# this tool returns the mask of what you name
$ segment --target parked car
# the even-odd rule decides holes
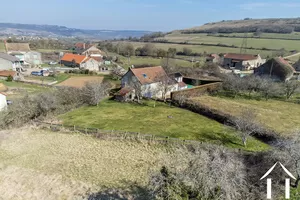
[[[32,74],[30,75],[37,76],[43,76],[43,75],[42,71],[38,72],[40,71],[34,71],[30,73]]]
[[[51,65],[55,65],[59,63],[52,61],[47,64]]]

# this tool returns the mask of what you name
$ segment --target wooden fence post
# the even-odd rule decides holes
[[[85,134],[87,134],[87,128],[85,128]]]
[[[73,128],[75,132],[76,130],[76,128],[74,124]]]

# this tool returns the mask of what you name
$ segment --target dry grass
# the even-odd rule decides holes
[[[58,86],[65,86],[81,88],[85,86],[84,85],[88,82],[95,81],[103,81],[103,77],[99,76],[79,76],[77,77],[72,77],[58,84]]]
[[[157,170],[163,160],[163,155],[167,152],[155,145],[149,146],[148,144],[117,141],[105,141],[96,139],[92,137],[79,134],[67,134],[50,132],[42,130],[35,130],[27,128],[20,130],[15,130],[8,132],[0,131],[0,198],[7,199],[80,199],[90,193],[98,191],[108,187],[123,187],[127,186],[131,183],[135,183],[141,185],[145,185],[149,172],[153,170]]]
[[[300,105],[281,101],[271,100],[267,101],[263,100],[257,101],[259,100],[238,99],[240,98],[233,99],[208,96],[203,96],[192,99],[199,102],[202,103],[201,104],[220,111],[224,113],[229,114],[235,116],[239,115],[243,110],[248,109],[253,110],[258,116],[258,121],[264,124],[268,128],[272,129],[281,133],[288,133],[296,129],[300,129],[300,123],[299,119],[300,113]]]
[[[0,92],[8,91],[7,90],[8,88],[2,83],[0,83]]]

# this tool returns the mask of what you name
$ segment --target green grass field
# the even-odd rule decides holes
[[[217,46],[194,45],[178,44],[158,43],[157,43],[153,43],[157,48],[161,48],[165,50],[166,50],[169,48],[176,48],[178,52],[183,50],[183,48],[188,48],[192,50],[193,52],[198,53],[203,53],[205,52],[209,54],[210,53],[238,53],[240,52],[240,48],[232,48]],[[257,50],[249,49],[248,48],[247,53],[252,54],[259,54],[264,57],[273,55],[272,54],[272,51]],[[136,48],[141,47],[145,45],[145,43],[141,42],[131,42],[134,46]],[[236,46],[241,46],[242,43],[241,43]],[[211,43],[214,44],[219,44],[217,43]],[[208,42],[203,42],[206,43],[210,43]]]
[[[123,68],[128,68],[132,65],[149,65],[158,66],[162,65],[163,59],[161,58],[146,57],[142,57],[134,56],[130,57],[130,63],[128,66],[128,58],[121,56],[119,56],[121,64],[122,63]],[[176,66],[187,67],[192,67],[192,62],[186,60],[176,59],[171,58],[169,59],[170,63],[174,63]]]
[[[23,83],[17,82],[9,82],[2,80],[0,80],[0,83],[2,83],[7,86],[9,91],[8,94],[8,98],[13,99],[13,98],[17,98],[25,94],[32,94],[49,90],[50,88],[40,86],[36,85]]]
[[[115,130],[137,132],[162,136],[167,136],[177,138],[192,140],[196,140],[215,143],[235,148],[244,148],[241,144],[240,139],[232,129],[224,126],[212,120],[189,111],[169,106],[163,103],[156,103],[156,107],[154,108],[154,101],[145,101],[147,105],[141,105],[125,103],[121,103],[109,100],[106,100],[100,103],[99,107],[83,107],[65,114],[60,117],[65,125],[97,128],[107,130]],[[267,145],[253,138],[251,138],[246,150],[257,151],[268,149]],[[172,115],[172,118],[167,117]]]
[[[25,79],[29,79],[34,80],[44,81],[51,82],[58,81],[58,83],[62,82],[66,80],[71,77],[71,75],[63,73],[60,73],[58,74],[54,77],[50,76],[46,77],[40,76],[30,76]]]
[[[234,98],[236,99],[229,98],[206,96],[202,96],[193,99],[193,100],[201,103],[201,104],[220,111],[227,114],[237,116],[242,113],[246,109],[250,109],[257,114],[258,121],[267,127],[278,132],[282,134],[287,134],[291,132],[300,128],[300,123],[299,119],[300,113],[300,105],[281,101],[273,100],[267,100],[269,101],[261,100],[251,100],[240,98]]]

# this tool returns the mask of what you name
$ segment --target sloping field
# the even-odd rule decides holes
[[[148,144],[125,141],[103,141],[89,136],[78,134],[66,134],[26,128],[4,132],[6,131],[0,131],[0,199],[12,200],[15,199],[54,199],[81,199],[92,193],[98,192],[106,187],[111,187],[115,188],[129,186],[134,183],[142,186],[147,182],[148,173],[161,167],[161,162],[168,158],[165,150],[156,145],[149,146]]]
[[[202,96],[191,99],[198,102],[203,105],[208,107],[230,115],[237,116],[242,113],[245,109],[249,109],[256,113],[258,118],[258,122],[262,123],[268,128],[284,134],[288,133],[300,128],[300,122],[299,118],[300,114],[300,105],[281,101],[272,100],[264,101],[266,100],[257,101],[259,100],[237,99],[224,98],[208,96]]]
[[[215,121],[190,111],[174,107],[171,107],[166,104],[157,102],[154,109],[154,101],[143,101],[147,105],[142,105],[127,103],[121,103],[111,100],[107,100],[100,103],[98,107],[83,107],[65,114],[61,118],[65,125],[95,128],[107,130],[113,130],[134,132],[138,132],[142,134],[147,134],[191,140],[195,140],[220,144],[234,148],[245,148],[241,143],[239,136],[231,129]],[[261,151],[267,149],[269,146],[258,140],[251,138],[247,147],[246,150],[255,151]]]
[[[74,76],[76,77],[71,77],[64,81],[56,85],[59,86],[64,86],[80,88],[84,87],[84,86],[87,82],[98,81],[102,82],[103,81],[103,77],[99,76]]]

